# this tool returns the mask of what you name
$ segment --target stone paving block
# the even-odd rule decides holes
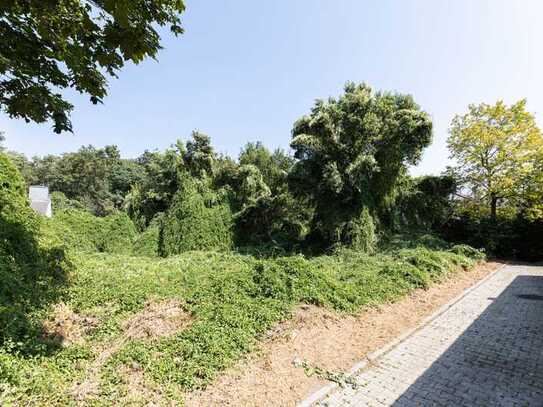
[[[443,312],[371,364],[356,374],[357,382],[367,384],[355,390],[336,388],[315,404],[328,407],[367,406],[419,407],[432,406],[458,407],[465,406],[483,406],[502,407],[517,406],[543,407],[543,267],[516,265],[511,265],[502,268]]]

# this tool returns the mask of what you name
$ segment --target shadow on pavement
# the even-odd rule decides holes
[[[411,406],[543,406],[543,276],[517,276],[499,297],[491,299],[492,303],[466,330],[392,405],[396,407]]]

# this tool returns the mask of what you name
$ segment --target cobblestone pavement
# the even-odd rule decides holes
[[[392,406],[396,407],[419,406],[543,406],[543,267],[514,265],[504,267],[477,286],[449,308],[407,338],[354,374],[358,387],[335,388],[314,405],[321,406]]]

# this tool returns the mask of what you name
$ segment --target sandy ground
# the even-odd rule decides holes
[[[499,267],[499,263],[486,263],[469,272],[461,272],[427,290],[417,290],[402,300],[376,308],[366,309],[356,316],[341,315],[313,306],[299,306],[293,318],[280,324],[260,344],[258,350],[216,379],[206,390],[193,392],[186,395],[186,405],[192,407],[211,406],[293,406],[329,382],[314,375],[309,377],[301,367],[296,367],[294,361],[305,361],[310,365],[334,372],[345,372],[368,354],[380,348],[401,334],[414,327],[430,314]]]

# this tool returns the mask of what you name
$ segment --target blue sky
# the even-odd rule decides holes
[[[118,78],[110,82],[109,95],[101,106],[90,105],[87,98],[71,92],[67,94],[76,107],[72,117],[75,134],[54,135],[49,124],[35,125],[9,119],[0,112],[0,129],[6,132],[7,147],[31,156],[77,150],[78,146],[117,144],[125,157],[135,157],[146,149],[164,149],[178,138],[187,139],[194,128],[210,135],[217,150],[236,156],[245,142],[260,140],[269,148],[288,147],[292,123],[311,108],[315,99],[338,95],[346,81],[366,82],[374,88],[412,94],[421,107],[431,115],[434,123],[434,142],[413,174],[438,173],[447,165],[446,139],[448,126],[455,113],[464,113],[469,103],[492,102],[502,98],[508,103],[527,97],[529,110],[535,112],[539,123],[543,125],[543,56],[541,51],[543,2],[539,0],[272,0],[188,0],[183,20],[186,33],[178,39],[165,33],[158,61],[149,60],[137,66],[127,65]]]

